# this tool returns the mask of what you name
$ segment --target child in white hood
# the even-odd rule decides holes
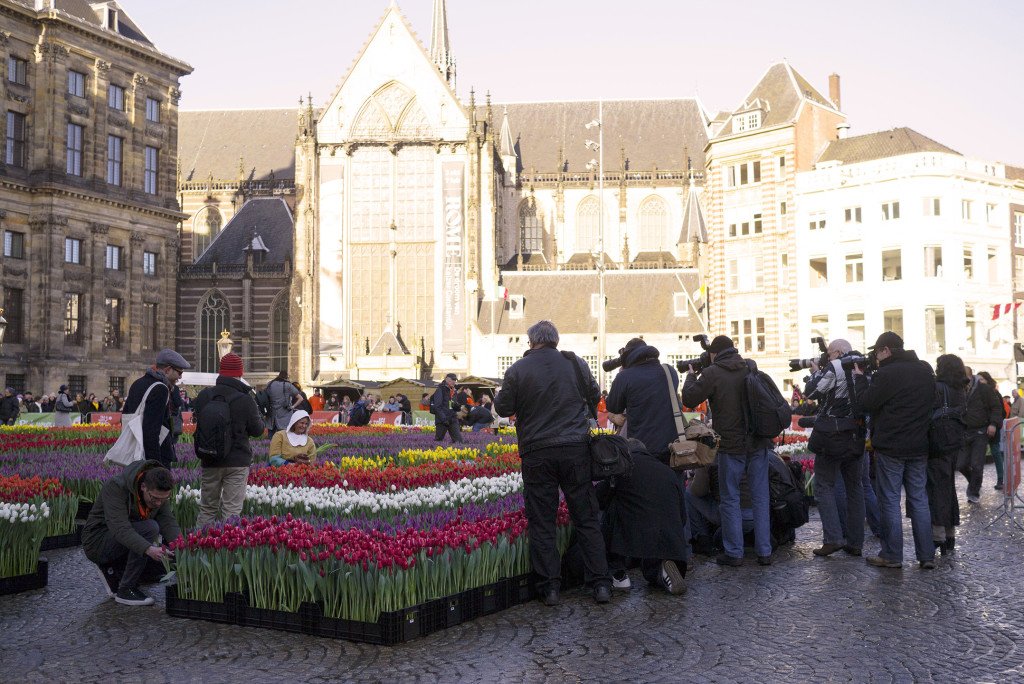
[[[297,463],[309,464],[315,462],[316,454],[316,446],[313,439],[307,433],[311,423],[309,414],[303,410],[296,410],[291,414],[287,429],[276,432],[271,440],[269,450],[270,464],[276,466]]]

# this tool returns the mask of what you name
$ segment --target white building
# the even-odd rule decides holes
[[[883,330],[892,330],[904,337],[906,347],[933,364],[938,354],[955,353],[976,371],[987,370],[1001,383],[1014,380],[1012,315],[993,320],[993,307],[1014,302],[1011,272],[1009,209],[1016,191],[1003,165],[968,158],[906,127],[837,140],[828,145],[812,170],[797,174],[796,264],[799,342],[803,357],[816,353],[811,337],[846,338],[858,349],[865,350]]]

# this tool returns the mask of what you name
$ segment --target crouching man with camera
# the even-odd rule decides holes
[[[840,550],[855,556],[861,556],[864,537],[865,503],[862,475],[865,441],[863,414],[859,399],[868,386],[865,375],[854,372],[854,360],[864,360],[845,339],[836,339],[829,344],[826,351],[827,363],[820,367],[817,359],[811,363],[812,374],[806,386],[805,396],[818,402],[818,410],[807,448],[815,454],[815,492],[823,530],[823,545],[812,552],[818,556],[828,556]],[[844,536],[835,494],[836,477],[841,475],[845,489],[847,532]]]

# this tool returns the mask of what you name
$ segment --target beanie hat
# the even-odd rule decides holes
[[[231,353],[227,353],[220,359],[219,372],[220,375],[239,378],[243,376],[244,369],[242,360],[237,354]]]
[[[728,336],[720,335],[713,339],[708,349],[710,353],[718,354],[734,347],[733,341]]]

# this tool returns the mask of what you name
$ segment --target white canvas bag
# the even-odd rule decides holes
[[[134,413],[122,415],[121,433],[117,441],[108,451],[104,459],[104,464],[115,464],[126,466],[144,458],[144,450],[142,430],[142,418],[148,397],[153,388],[159,383],[152,383],[144,394],[142,400]],[[162,425],[160,429],[159,443],[163,442],[169,434],[167,427]]]

